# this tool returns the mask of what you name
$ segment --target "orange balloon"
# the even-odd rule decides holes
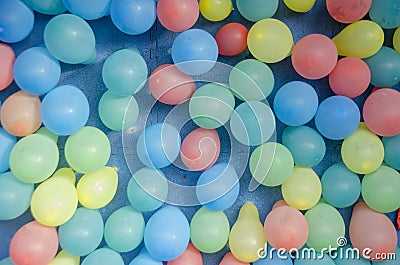
[[[223,258],[219,264],[220,265],[249,265],[249,263],[242,262],[236,259],[231,252],[228,252]]]
[[[200,251],[196,249],[192,243],[189,243],[188,247],[187,248],[183,254],[176,259],[169,261],[168,261],[167,265],[203,265],[202,255],[201,255]]]
[[[14,78],[13,75],[13,69],[15,61],[15,54],[13,50],[10,46],[3,43],[0,43],[0,90],[2,90],[9,86],[12,82]]]
[[[285,206],[290,206],[283,200],[279,200],[273,205],[272,209],[274,209],[278,207]]]
[[[42,123],[40,112],[41,102],[38,96],[29,94],[21,90],[8,97],[5,101],[2,106],[0,118],[3,128],[8,132],[13,135],[22,137],[33,133],[39,129]]]

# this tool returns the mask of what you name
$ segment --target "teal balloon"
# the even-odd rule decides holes
[[[0,265],[14,265],[14,264],[11,259],[12,258],[8,257],[6,258],[5,258],[1,260],[0,261]]]
[[[17,137],[8,133],[4,128],[0,127],[0,147],[1,145],[0,154],[0,173],[2,173],[9,169],[9,158],[11,151],[16,143],[17,141]],[[0,106],[1,108],[1,104],[0,102]]]
[[[372,264],[373,265],[398,265],[400,260],[400,247],[397,247],[392,258],[377,262],[373,261]],[[361,263],[360,265],[362,265]],[[396,258],[393,258],[394,257]]]
[[[48,15],[58,15],[63,13],[67,10],[65,6],[64,5],[63,0],[24,0],[27,5],[34,10],[40,13]]]
[[[353,246],[349,245],[340,248],[336,251],[334,253],[338,256],[333,258],[336,265],[370,265],[371,263],[370,261],[363,258],[362,255],[362,251],[358,256],[354,251]]]
[[[64,4],[70,13],[74,14],[86,20],[93,20],[98,19],[109,14],[110,12],[110,8],[111,0],[64,0]]]
[[[385,29],[394,29],[400,26],[400,4],[398,0],[372,0],[372,4],[369,11],[369,15],[371,20],[375,22]]]
[[[399,160],[400,154],[400,134],[392,137],[384,137],[382,138],[382,142],[384,146],[384,161],[391,167],[395,169],[400,170],[400,158]]]
[[[136,257],[128,264],[131,265],[163,265],[163,262],[155,259],[151,256],[150,255],[145,248],[143,248],[137,257]]]
[[[81,264],[82,265],[124,265],[124,262],[120,254],[110,249],[106,248],[100,248],[91,253],[85,258]]]
[[[318,252],[316,253],[316,257],[308,257],[308,254],[307,254],[302,257],[301,252],[299,249],[300,257],[295,259],[294,261],[294,265],[335,265],[335,263],[329,255],[325,253],[323,254],[322,254]]]
[[[279,0],[236,0],[236,4],[240,14],[246,19],[253,22],[259,21],[259,20],[272,17],[276,12],[278,8]]]

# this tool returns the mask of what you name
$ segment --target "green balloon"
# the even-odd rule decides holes
[[[394,211],[400,208],[400,173],[392,168],[384,165],[381,165],[377,170],[372,173],[365,175],[362,181],[362,196],[367,205],[374,210],[379,212],[386,213]]]
[[[66,142],[64,151],[67,162],[75,171],[86,174],[95,172],[104,167],[110,158],[111,150],[110,142],[105,134],[97,128],[89,126],[85,126],[76,133],[69,136]]]
[[[233,95],[228,88],[222,85],[214,83],[210,83],[201,87],[195,92],[190,100],[189,105],[189,109],[190,115],[193,121],[199,126],[203,128],[210,129],[218,128],[226,123],[230,118],[234,109],[235,104],[235,100]]]
[[[58,147],[54,141],[49,137],[38,134],[33,134],[25,137],[16,143],[11,152],[10,157],[10,168],[13,174],[20,180],[27,183],[38,183],[43,181],[50,177],[55,171],[58,165],[59,159],[59,154]]]
[[[235,95],[237,97],[241,100],[246,101],[259,101],[263,100],[272,92],[274,85],[274,76],[272,71],[268,65],[264,63],[254,59],[248,59],[242,61],[235,65],[230,74],[229,79],[229,84],[230,88]]]
[[[281,144],[273,142],[269,142],[261,145],[256,148],[253,152],[250,158],[249,165],[250,171],[255,180],[261,184],[267,186],[276,186],[280,185],[288,179],[293,172],[294,168],[294,161],[292,155],[288,149]]]
[[[56,143],[58,142],[58,135],[53,133],[50,131],[45,127],[42,127],[35,133],[40,134],[49,138],[52,140]]]
[[[213,211],[203,207],[196,212],[191,221],[190,228],[191,241],[195,247],[199,250],[204,253],[215,253],[224,248],[227,243],[229,238],[230,228],[229,222],[224,212],[220,211]]]

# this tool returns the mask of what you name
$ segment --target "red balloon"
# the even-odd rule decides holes
[[[167,265],[203,265],[202,255],[201,255],[200,251],[196,249],[192,243],[189,243],[188,247],[187,248],[183,254],[176,259],[167,262]]]
[[[241,24],[237,23],[230,23],[223,26],[217,33],[215,37],[217,44],[218,44],[219,54],[227,56],[234,56],[239,54],[243,52],[247,47],[247,39],[248,31],[246,27]]]
[[[272,209],[274,209],[278,207],[285,206],[290,206],[283,200],[279,200],[273,205]]]
[[[186,30],[192,27],[196,23],[199,16],[199,8],[197,0],[159,0],[157,6],[157,16],[161,24],[167,29],[174,32],[181,32]]]
[[[249,263],[242,262],[236,259],[231,252],[228,252],[223,258],[219,264],[220,265],[249,265]]]
[[[13,69],[15,61],[15,55],[13,49],[8,45],[1,43],[0,44],[0,90],[2,90],[7,87],[12,83],[14,77],[13,74]]]
[[[332,18],[339,22],[344,23],[352,23],[357,21],[363,18],[368,12],[372,4],[372,0],[326,0],[327,9]]]

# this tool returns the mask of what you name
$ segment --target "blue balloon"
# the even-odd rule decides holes
[[[198,75],[206,73],[213,68],[218,58],[218,46],[213,36],[204,30],[198,29],[190,29],[179,34],[173,43],[172,50],[172,58],[177,67],[183,72],[190,75]]]
[[[14,77],[15,81],[20,88],[30,94],[40,95],[48,92],[56,86],[61,76],[61,67],[59,61],[52,56],[45,47],[34,47],[26,50],[17,57],[14,66]]]
[[[155,22],[156,18],[156,2],[153,0],[114,0],[111,2],[110,13],[112,21],[117,28],[121,31],[127,34],[134,35],[142,34],[147,31],[152,27]]]
[[[161,261],[169,261],[178,258],[187,248],[190,238],[190,229],[189,224],[185,216],[180,209],[172,206],[166,206],[154,213],[150,218],[147,223],[144,234],[144,240],[146,248],[150,255],[155,259]]]
[[[371,19],[385,29],[394,29],[400,26],[400,4],[398,0],[373,0],[369,13]]]
[[[93,20],[98,19],[109,14],[110,8],[111,0],[64,0],[64,4],[67,9],[70,13],[74,14],[86,20]]]
[[[384,147],[385,154],[384,157],[384,161],[391,167],[395,169],[400,170],[400,134],[398,134],[398,135],[390,137],[383,137],[382,140]]]
[[[1,145],[0,152],[0,173],[2,173],[8,170],[9,168],[9,158],[11,151],[16,143],[17,141],[17,137],[8,133],[4,128],[0,127],[0,147]]]
[[[294,81],[286,84],[281,87],[277,92],[274,99],[274,110],[276,115],[279,120],[286,124],[290,126],[298,126],[303,125],[311,120],[314,116],[318,108],[318,97],[316,92],[314,88],[310,85],[304,82],[300,81]]]
[[[256,262],[253,262],[253,265],[293,265],[293,263],[291,258],[288,253],[282,254],[283,253],[278,253],[277,250],[273,250],[275,251],[267,251],[266,254],[267,255],[265,258],[257,260]],[[271,253],[269,252],[272,252],[272,256],[270,255]]]
[[[350,245],[346,245],[346,246],[340,248],[334,253],[338,256],[334,258],[335,265],[370,265],[371,263],[370,261],[363,258],[362,256],[362,252],[358,255],[353,252],[354,248]],[[382,263],[377,263],[380,264]]]
[[[307,254],[303,257],[299,257],[299,258],[294,260],[294,265],[335,265],[335,263],[328,254],[325,253],[323,254],[317,252],[316,255],[316,257],[313,257],[309,258]],[[301,255],[301,251],[299,249],[299,251]]]
[[[44,124],[48,130],[58,135],[70,135],[80,130],[87,122],[89,115],[89,103],[84,93],[79,89],[70,85],[64,85],[56,88],[49,92],[43,99],[41,107],[41,116]]]
[[[240,185],[238,176],[234,168],[226,163],[218,163],[213,166],[202,173],[199,178],[197,183],[196,190],[196,194],[199,202],[207,208],[214,211],[222,211],[228,208],[234,204],[239,194]]]
[[[131,265],[163,265],[163,262],[158,260],[156,260],[152,257],[150,255],[145,248],[143,248],[137,257],[136,257],[128,264]]]
[[[63,0],[24,0],[27,5],[34,10],[40,13],[48,15],[58,15],[63,13],[67,10],[66,9],[63,3]]]
[[[352,100],[346,97],[342,96],[333,96],[324,100],[320,105],[317,111],[315,118],[315,123],[318,130],[323,136],[329,139],[334,140],[341,140],[351,135],[358,127],[360,120],[360,112],[358,107],[356,103]]]
[[[110,249],[106,248],[100,248],[91,253],[85,258],[81,264],[84,265],[124,265],[124,262],[120,254]]]
[[[29,35],[33,28],[34,22],[34,14],[32,10],[23,2],[19,0],[0,0],[0,41],[8,43],[13,43],[18,42],[24,39]]]

